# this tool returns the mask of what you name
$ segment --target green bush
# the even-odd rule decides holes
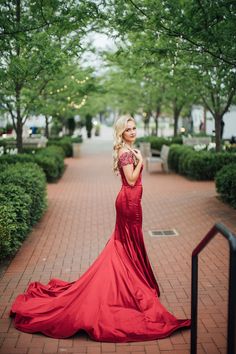
[[[17,163],[13,165],[10,165],[6,168],[0,174],[0,185],[6,185],[10,183],[23,188],[26,193],[30,195],[31,199],[31,204],[29,205],[30,211],[30,226],[34,225],[41,217],[47,205],[46,194],[46,180],[45,175],[42,170],[37,164],[33,163]]]
[[[223,200],[229,203],[235,208],[236,208],[236,163],[232,163],[225,166],[219,171],[217,173],[215,178],[216,188],[222,199]]]
[[[41,150],[35,154],[35,161],[44,171],[46,175],[47,181],[52,182],[58,179],[62,174],[64,170],[64,151],[62,147],[56,146],[50,146]]]
[[[174,144],[170,146],[168,157],[168,165],[170,169],[171,170],[177,173],[179,173],[179,161],[181,156],[187,154],[190,150],[190,153],[194,153],[193,149],[189,146],[181,145]],[[183,162],[182,163],[183,165]]]
[[[151,146],[151,149],[159,150],[160,151],[162,147],[163,144],[168,145],[170,145],[171,141],[171,140],[161,137],[152,136],[148,136],[146,137],[141,137],[136,139],[136,145],[139,146],[141,142],[150,142]]]
[[[151,146],[151,149],[161,151],[162,145],[164,144],[169,146],[173,144],[182,144],[182,138],[181,136],[165,138],[164,137],[150,136],[146,136],[144,137],[140,137],[136,139],[136,144],[139,148],[141,142],[150,142]]]
[[[33,155],[37,152],[45,148],[42,147],[38,148],[39,147],[29,147],[23,146],[22,153],[28,154],[32,154]]]
[[[188,163],[188,168],[187,175],[191,178],[199,180],[213,180],[219,170],[226,165],[235,162],[236,164],[236,155],[231,153],[225,152],[218,152],[220,153],[203,151],[201,152],[195,152],[191,157]]]
[[[2,155],[0,158],[0,165],[3,164],[14,164],[18,162],[24,163],[27,162],[34,162],[34,156],[29,154],[23,153],[22,154],[6,155]]]
[[[204,151],[200,151],[202,152],[196,152],[193,154],[188,162],[188,171],[186,171],[186,175],[187,175],[191,178],[198,180],[212,180],[214,177],[215,172],[214,161],[215,156],[212,153]]]
[[[2,171],[10,164],[15,164],[18,162],[22,163],[29,162],[35,162],[43,169],[47,179],[47,181],[51,182],[57,180],[62,174],[64,170],[64,158],[65,154],[63,148],[58,146],[50,146],[50,147],[38,149],[35,154],[24,153],[20,154],[12,155],[2,155],[0,158],[0,167]]]
[[[13,138],[3,138],[5,139],[0,139],[0,146],[3,146],[5,148],[11,147],[15,147],[16,145],[15,139]]]
[[[220,152],[218,153],[210,151],[201,151],[197,152],[191,147],[183,145],[177,145],[173,144],[170,147],[168,158],[168,164],[169,168],[173,171],[187,176],[193,179],[198,180],[213,180],[217,172],[224,166],[230,163],[235,162],[236,164],[236,154],[231,153],[227,152]]]
[[[1,205],[0,210],[0,258],[4,258],[9,255],[14,254],[21,244],[19,240],[14,238],[17,228],[17,219],[16,214],[12,205],[8,204],[4,205]]]
[[[82,135],[80,135],[76,137],[72,137],[71,140],[72,143],[82,143],[83,141]]]
[[[182,136],[175,136],[177,137],[172,137],[170,138],[171,142],[171,146],[173,144],[177,144],[182,145],[183,143]]]
[[[182,151],[179,157],[179,161],[178,170],[180,174],[187,175],[189,174],[189,163],[191,160],[193,156],[196,152],[191,148],[186,148],[188,149],[182,149]]]
[[[49,139],[47,143],[47,146],[49,146],[53,145],[61,147],[64,150],[66,158],[67,157],[72,157],[73,155],[73,151],[71,138],[69,137],[62,137],[64,138],[53,139]]]
[[[17,221],[16,234],[14,237],[20,240],[24,239],[30,229],[30,210],[29,206],[30,206],[32,202],[31,198],[25,191],[22,187],[9,183],[11,184],[1,185],[0,188],[0,206],[9,204],[13,206]]]
[[[18,162],[24,163],[27,162],[32,162],[34,161],[34,157],[28,154],[16,154],[12,155],[4,155],[0,156],[0,171],[2,171],[6,168],[7,168],[9,164],[14,164]]]

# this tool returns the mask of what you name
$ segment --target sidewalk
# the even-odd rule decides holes
[[[1,311],[0,328],[0,354],[78,353],[105,354],[123,353],[142,354],[170,353],[175,354],[188,354],[190,346],[190,330],[177,331],[168,338],[156,341],[118,344],[110,343],[101,343],[90,340],[84,331],[71,338],[64,340],[51,339],[39,334],[27,334],[15,330],[8,316],[10,306],[16,296],[24,291],[28,283],[36,280],[45,283],[53,277],[61,278],[68,281],[73,281],[83,274],[103,249],[113,230],[115,223],[115,199],[120,187],[120,180],[112,172],[111,148],[113,143],[109,137],[111,130],[107,128],[100,137],[93,137],[90,141],[86,140],[83,144],[80,159],[66,159],[67,168],[59,183],[48,185],[48,195],[49,205],[48,210],[29,236],[5,272],[0,280],[0,307]],[[174,174],[167,175],[160,173],[148,174],[143,171],[143,226],[146,248],[161,290],[161,302],[176,316],[180,318],[190,317],[191,275],[191,252],[215,222],[221,222],[232,231],[236,233],[236,211],[219,201],[216,196],[214,182],[193,182]],[[209,354],[226,353],[226,334],[228,274],[228,244],[222,237],[216,236],[199,257],[199,293],[198,354],[205,353]],[[175,228],[180,236],[161,238],[149,236],[148,229]]]

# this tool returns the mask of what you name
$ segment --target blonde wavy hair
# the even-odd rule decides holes
[[[113,146],[113,172],[119,175],[118,162],[118,152],[120,148],[124,146],[123,135],[124,132],[126,128],[129,121],[133,121],[135,124],[135,119],[130,115],[123,115],[119,117],[118,118],[114,123],[113,128],[113,139],[114,137]]]

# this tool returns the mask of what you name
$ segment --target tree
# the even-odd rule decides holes
[[[210,111],[214,118],[215,122],[215,133],[216,151],[221,151],[221,126],[224,114],[227,112],[234,97],[236,92],[236,82],[235,71],[228,65],[223,64],[215,61],[210,58],[206,62],[206,57],[204,63],[198,63],[197,71],[204,79],[201,84],[198,86],[201,99],[205,107]],[[207,62],[210,66],[206,67]]]
[[[43,114],[45,118],[46,127],[45,131],[48,131],[48,127],[49,117],[52,117],[53,120],[56,119],[56,121],[61,120],[62,125],[68,128],[68,119],[77,115],[86,104],[89,97],[97,88],[97,81],[94,77],[93,72],[91,68],[83,69],[80,67],[79,63],[74,62],[72,63],[66,63],[61,67],[59,72],[55,73],[54,77],[49,81],[33,104],[30,112],[36,114]]]
[[[18,0],[14,2],[7,0],[3,0],[0,5],[1,13],[1,34],[0,51],[1,55],[0,68],[0,78],[1,84],[0,97],[4,110],[10,113],[17,136],[17,145],[19,152],[22,150],[22,135],[23,127],[28,117],[33,104],[46,85],[60,69],[68,57],[78,56],[82,52],[81,39],[85,34],[88,29],[88,25],[97,16],[97,7],[93,2],[87,1],[82,1],[78,4],[77,0],[72,0],[69,5],[58,0],[52,2],[48,0],[41,2]]]
[[[87,137],[90,138],[91,138],[91,133],[93,125],[92,118],[93,118],[92,115],[88,114],[86,114],[85,119],[85,124],[87,132]]]
[[[118,1],[107,1],[107,7],[106,11],[110,27],[129,45],[133,46],[133,52],[140,56],[140,51],[145,59],[142,64],[155,65],[157,57],[167,62],[172,58],[172,65],[176,66],[176,58],[187,71],[191,78],[195,79],[195,85],[194,89],[202,97],[202,101],[212,113],[215,119],[216,143],[216,150],[220,151],[220,123],[223,115],[229,107],[235,95],[236,53],[236,3],[232,1],[225,2],[218,0],[211,2],[206,0],[196,1],[192,0],[184,1],[174,1],[170,0],[160,1],[152,0],[132,1],[116,0]],[[176,119],[183,103],[177,104],[176,99],[172,100]],[[180,92],[177,85],[172,92],[179,98]]]

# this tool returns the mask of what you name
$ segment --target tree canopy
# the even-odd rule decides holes
[[[106,0],[102,1],[72,0],[66,2],[45,0],[44,2],[19,0],[12,1],[2,0],[0,4],[0,76],[1,86],[0,90],[1,110],[10,113],[17,136],[17,145],[20,151],[22,147],[22,127],[32,112],[39,114],[66,119],[77,114],[84,116],[97,114],[112,109],[120,112],[141,113],[146,121],[152,116],[156,123],[156,134],[158,134],[158,119],[162,110],[171,112],[175,123],[174,134],[178,134],[178,120],[181,112],[188,111],[193,103],[203,104],[212,114],[215,120],[216,143],[217,151],[221,149],[220,126],[223,116],[234,100],[236,87],[236,1],[178,0]],[[116,41],[116,50],[103,52],[103,59],[106,64],[106,71],[99,76],[90,69],[83,68],[81,64],[81,55],[91,47],[83,39],[92,31],[103,32]]]

